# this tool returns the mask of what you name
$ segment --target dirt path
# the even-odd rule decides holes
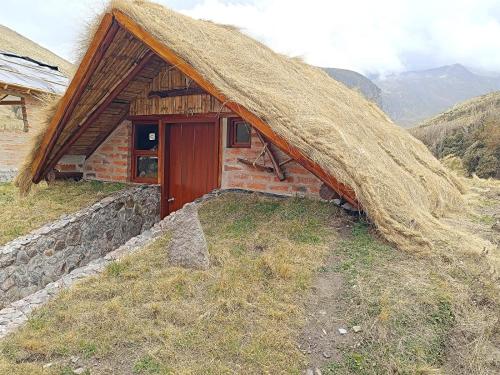
[[[342,292],[344,285],[343,277],[335,269],[339,259],[335,252],[336,244],[334,243],[324,265],[318,271],[305,305],[306,317],[306,323],[299,340],[299,348],[307,357],[308,362],[305,370],[305,374],[320,374],[319,369],[331,363],[341,360],[341,348],[356,345],[356,335],[343,318],[341,313],[346,307],[342,301]],[[341,239],[348,236],[352,227],[352,221],[343,220],[331,229],[338,232]],[[338,329],[347,331],[341,333]]]

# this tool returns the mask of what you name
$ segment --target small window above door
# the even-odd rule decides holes
[[[135,150],[152,151],[156,151],[158,147],[158,124],[136,124],[135,127],[135,141],[134,139]]]
[[[158,129],[158,124],[133,123],[133,140],[131,172],[132,181],[144,183],[158,183],[158,148],[159,142],[158,138],[159,134]]]
[[[251,148],[251,126],[241,118],[230,118],[228,122],[228,140],[227,147],[232,148]]]

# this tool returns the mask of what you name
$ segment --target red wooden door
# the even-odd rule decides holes
[[[166,206],[164,210],[165,215],[179,209],[186,203],[191,202],[218,187],[219,163],[219,128],[214,122],[209,123],[188,123],[167,125],[169,142],[167,149],[168,155],[164,162],[167,189],[163,189],[162,198]]]

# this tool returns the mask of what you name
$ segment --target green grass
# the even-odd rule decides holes
[[[194,271],[169,266],[165,252],[168,236],[126,259],[110,264],[104,273],[81,283],[36,312],[28,325],[0,343],[0,374],[60,374],[68,366],[71,355],[80,357],[93,374],[193,374],[274,373],[301,374],[305,359],[294,341],[305,320],[304,303],[315,270],[322,264],[335,235],[329,228],[331,217],[341,214],[331,205],[305,200],[280,200],[252,195],[226,195],[204,204],[200,211],[200,217],[208,242],[211,265],[209,271]],[[307,235],[303,238],[295,234],[302,224],[307,227]],[[41,368],[47,362],[57,363],[49,368]]]
[[[0,245],[26,234],[48,222],[55,220],[64,214],[74,212],[97,201],[110,194],[123,188],[124,184],[112,183],[105,183],[94,181],[88,182],[58,182],[48,186],[45,182],[35,186],[32,192],[26,197],[20,197],[16,188],[10,183],[0,183]]]
[[[327,364],[323,370],[324,374],[384,374],[388,373],[409,374],[447,373],[460,374],[492,374],[496,372],[499,358],[494,359],[495,347],[499,334],[495,327],[498,322],[499,297],[494,282],[486,273],[487,267],[484,260],[446,257],[435,255],[416,255],[398,251],[374,238],[365,224],[359,223],[353,228],[351,237],[341,241],[339,248],[340,260],[334,270],[344,276],[345,284],[338,301],[343,319],[349,326],[362,325],[363,331],[355,336],[357,345],[342,347],[343,359]],[[485,302],[479,306],[474,300],[479,296]]]

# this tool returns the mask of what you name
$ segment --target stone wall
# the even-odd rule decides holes
[[[8,243],[0,248],[0,308],[9,302],[17,300],[33,293],[75,269],[103,256],[149,228],[159,221],[160,203],[159,186],[137,186],[114,194],[91,206],[71,215],[67,215],[28,234]]]
[[[90,276],[96,275],[104,271],[107,266],[112,262],[121,260],[124,257],[143,249],[162,235],[178,226],[178,216],[183,214],[184,209],[192,204],[197,205],[205,201],[213,198],[224,192],[214,191],[198,199],[193,203],[185,206],[181,209],[172,213],[161,221],[157,222],[153,227],[134,237],[118,248],[110,252],[103,257],[93,260],[86,265],[75,269],[57,280],[48,284],[42,289],[21,299],[9,304],[4,308],[0,310],[0,339],[16,329],[27,321],[33,310],[40,307],[59,294],[59,292],[72,286],[76,283]]]

